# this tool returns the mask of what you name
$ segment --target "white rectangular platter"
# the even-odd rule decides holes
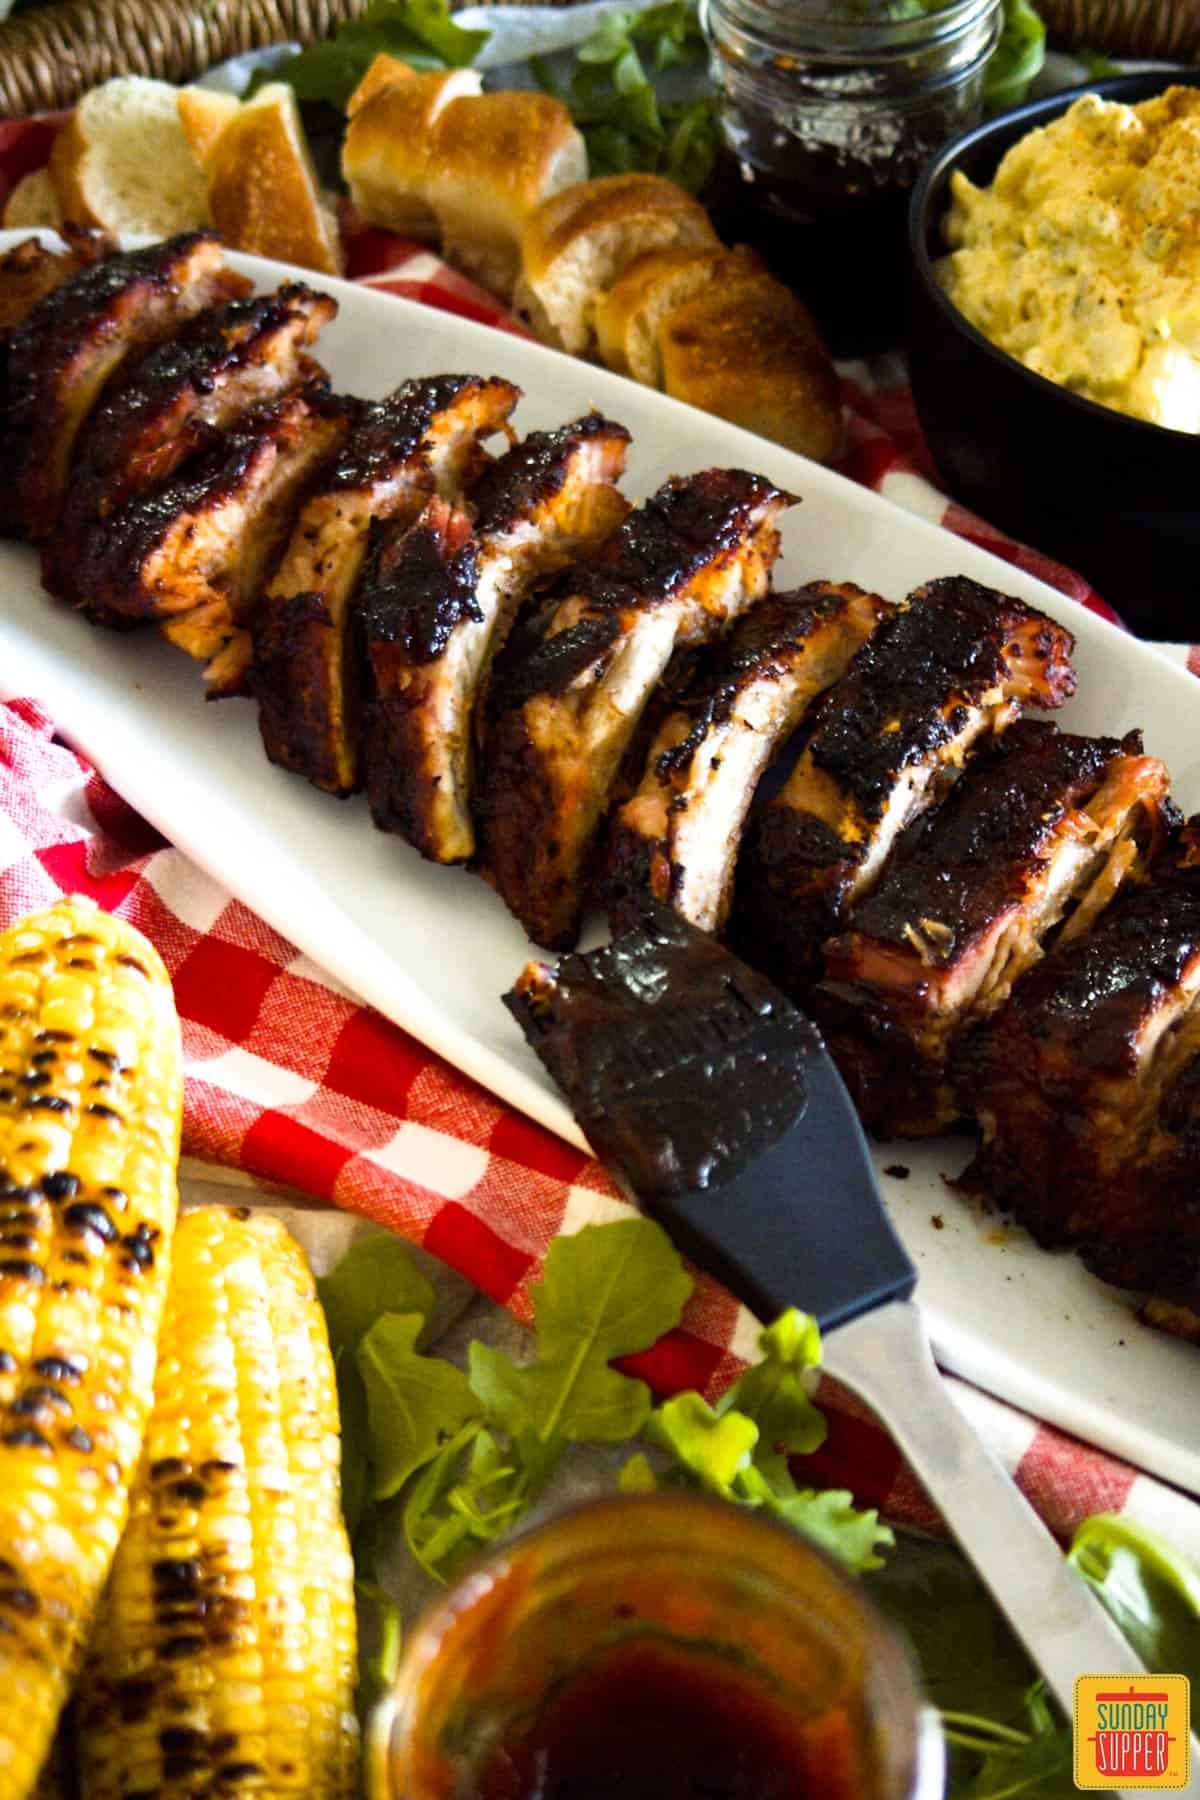
[[[0,697],[34,696],[122,795],[196,862],[344,984],[507,1101],[571,1141],[582,1142],[571,1118],[498,999],[532,952],[523,933],[485,884],[460,871],[429,866],[402,842],[372,831],[362,799],[338,803],[268,764],[249,701],[205,705],[195,664],[151,638],[96,631],[40,591],[34,554],[16,545],[0,544]],[[336,281],[323,281],[342,309],[319,349],[340,388],[377,397],[407,377],[452,370],[504,375],[525,391],[515,421],[522,431],[560,424],[594,405],[626,424],[634,439],[625,491],[640,499],[668,476],[722,463],[757,469],[802,499],[786,518],[779,585],[820,577],[851,579],[896,600],[927,579],[959,572],[1019,595],[1065,622],[1078,636],[1079,694],[1059,716],[1072,729],[1115,735],[1143,726],[1148,750],[1168,761],[1182,807],[1200,811],[1200,692],[1191,676],[1022,572],[794,454],[609,373],[432,309]],[[1049,1255],[945,1187],[969,1156],[966,1140],[879,1147],[878,1166],[906,1165],[908,1179],[881,1176],[887,1203],[920,1272],[919,1296],[942,1364],[1033,1413],[1191,1491],[1200,1492],[1200,1350],[1143,1328],[1126,1299],[1087,1276],[1071,1255]],[[264,288],[305,272],[234,257]],[[0,251],[22,234],[0,232]]]

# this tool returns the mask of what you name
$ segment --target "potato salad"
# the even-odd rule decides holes
[[[950,253],[937,266],[944,292],[978,330],[1033,371],[1102,404],[1171,429],[1200,432],[1200,90],[1175,86],[1134,107],[1085,94],[1057,121],[1031,132],[1007,152],[990,187],[979,188],[960,172],[954,174],[945,231]]]

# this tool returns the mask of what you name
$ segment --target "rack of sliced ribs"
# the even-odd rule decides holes
[[[58,250],[28,240],[0,261],[0,529],[37,547],[47,590],[107,629],[154,629],[202,663],[205,694],[253,700],[270,760],[336,797],[364,792],[372,821],[436,863],[468,865],[490,883],[536,943],[571,947],[589,907],[624,931],[651,901],[732,942],[818,1019],[869,1130],[888,1138],[974,1129],[978,1148],[962,1183],[1010,1211],[1045,1245],[1072,1245],[1100,1277],[1144,1294],[1151,1320],[1200,1337],[1200,818],[1184,824],[1169,797],[1167,771],[1140,743],[1066,733],[1045,717],[1074,692],[1071,634],[1022,602],[963,578],[939,579],[891,600],[832,578],[780,592],[771,579],[790,495],[745,469],[712,468],[673,478],[636,507],[620,492],[630,435],[597,412],[520,438],[511,423],[520,390],[501,377],[444,373],[368,401],[336,393],[313,351],[337,304],[298,281],[257,296],[203,231],[126,253],[100,234],[68,228]]]

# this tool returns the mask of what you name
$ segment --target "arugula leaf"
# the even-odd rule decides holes
[[[344,1350],[334,1359],[341,1434],[341,1492],[343,1516],[352,1542],[360,1527],[370,1494],[370,1472],[365,1389],[355,1361],[350,1353]]]
[[[1030,84],[1042,68],[1045,56],[1046,27],[1029,0],[1005,0],[1001,35],[984,73],[985,104],[989,113],[1001,112],[1020,104],[1026,97]]]
[[[456,1432],[478,1410],[466,1378],[460,1370],[444,1359],[419,1355],[414,1347],[426,1321],[419,1313],[399,1314],[388,1312],[379,1318],[359,1343],[356,1361],[365,1387],[372,1498],[379,1500],[394,1496],[414,1472],[437,1455],[444,1438]]]
[[[344,22],[330,38],[309,46],[254,77],[251,92],[265,80],[289,81],[301,102],[323,101],[342,109],[377,54],[386,53],[418,69],[439,69],[470,66],[491,35],[486,31],[467,31],[453,23],[446,0],[371,0],[361,18]]]
[[[1118,1515],[1097,1515],[1083,1522],[1076,1530],[1067,1559],[1090,1585],[1149,1670],[1158,1673],[1185,1673],[1196,1687],[1200,1682],[1200,1575],[1152,1531]]]
[[[317,1282],[318,1295],[324,1309],[331,1343],[336,1358],[343,1350],[353,1355],[367,1332],[384,1313],[418,1314],[427,1322],[435,1305],[433,1286],[417,1267],[404,1243],[387,1232],[377,1232],[358,1240],[342,1257],[334,1269]]]
[[[738,1498],[733,1485],[739,1473],[747,1467],[759,1436],[758,1427],[748,1418],[738,1412],[719,1413],[694,1391],[673,1397],[655,1410],[645,1431],[648,1440],[670,1451],[705,1490],[732,1500]]]

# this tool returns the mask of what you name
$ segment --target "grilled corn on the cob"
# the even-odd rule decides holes
[[[153,948],[131,927],[81,899],[70,899],[0,934],[0,1800],[19,1800],[33,1792],[123,1525],[152,1396],[155,1355],[175,1212],[182,1088],[179,1030],[168,976]]]
[[[212,1206],[184,1214],[175,1238],[173,1276],[162,1333],[154,1406],[125,1531],[80,1687],[84,1800],[309,1795],[315,1800],[339,1800],[355,1792],[357,1733],[353,1701],[356,1667],[353,1567],[340,1508],[340,1446],[334,1370],[322,1311],[304,1254],[279,1221],[266,1213]]]

